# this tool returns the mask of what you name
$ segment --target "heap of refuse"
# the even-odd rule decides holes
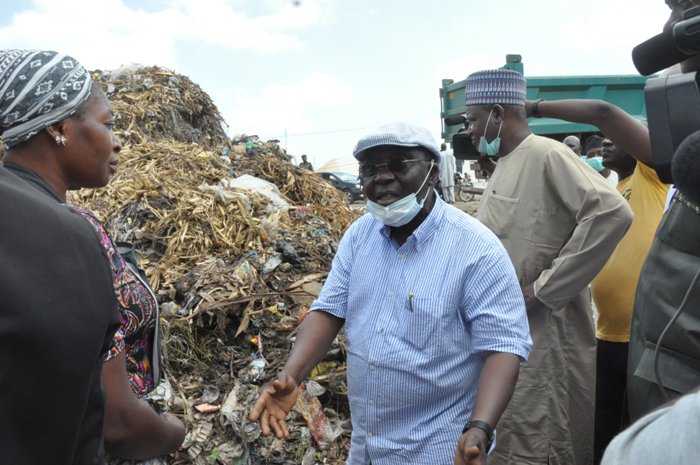
[[[291,437],[285,441],[262,436],[258,425],[247,420],[261,385],[276,376],[291,350],[297,325],[303,321],[330,268],[341,235],[356,217],[342,193],[313,173],[294,166],[276,141],[261,142],[256,136],[241,135],[227,140],[220,114],[208,96],[187,78],[165,69],[129,67],[113,72],[93,72],[93,76],[107,92],[115,114],[115,131],[124,141],[118,172],[106,188],[73,192],[70,201],[89,208],[101,219],[116,241],[132,242],[161,305],[165,375],[170,385],[161,385],[153,397],[163,407],[176,413],[187,423],[188,433],[183,449],[175,454],[173,464],[341,464],[348,454],[350,428],[345,375],[345,349],[342,334],[305,384],[303,393],[288,420]]]
[[[131,65],[109,72],[96,71],[92,73],[93,79],[99,82],[110,100],[122,138],[137,144],[167,137],[177,141],[200,144],[205,143],[214,146],[221,145],[227,138],[222,126],[223,119],[208,95],[188,78],[166,69],[155,67],[143,67],[139,65]]]

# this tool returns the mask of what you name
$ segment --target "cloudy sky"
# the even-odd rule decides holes
[[[90,69],[113,69],[133,63],[162,66],[191,78],[208,93],[225,117],[229,134],[258,134],[263,140],[278,138],[297,159],[305,152],[316,167],[327,160],[350,156],[355,142],[363,133],[380,124],[400,120],[423,124],[440,138],[440,106],[438,91],[442,79],[462,80],[472,71],[503,66],[506,54],[521,54],[527,76],[637,74],[629,55],[633,46],[660,32],[669,10],[661,0],[224,0],[3,0],[0,4],[0,42],[3,48],[33,48],[61,50],[75,57]]]

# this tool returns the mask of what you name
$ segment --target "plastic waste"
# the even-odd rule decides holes
[[[292,245],[287,242],[282,241],[277,244],[278,250],[282,251],[282,259],[287,262],[296,265],[297,265],[303,262],[297,254],[296,251]]]
[[[273,205],[278,208],[289,209],[289,203],[282,197],[278,187],[274,184],[259,178],[246,174],[245,174],[233,179],[229,178],[225,178],[220,181],[219,186],[221,187],[233,189],[246,189],[255,191],[269,198]]]
[[[320,449],[325,449],[337,436],[337,435],[324,412],[320,402],[318,398],[311,395],[304,386],[301,390],[301,392],[293,409],[302,415],[306,422],[312,437]]]
[[[246,384],[256,383],[260,380],[264,373],[264,369],[265,369],[267,365],[267,361],[263,356],[258,356],[258,358],[253,359],[246,368],[242,369],[242,373],[239,373],[242,382]]]
[[[262,274],[267,274],[275,270],[283,261],[283,254],[279,253],[275,253],[269,258],[263,266],[262,270]]]
[[[218,400],[220,393],[216,387],[208,386],[204,388],[200,401],[204,403],[213,403]]]

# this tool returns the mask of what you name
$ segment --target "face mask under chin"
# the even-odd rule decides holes
[[[399,227],[405,225],[415,218],[422,208],[429,193],[427,191],[420,204],[417,200],[417,194],[423,187],[429,178],[434,162],[431,160],[430,166],[426,177],[417,191],[404,197],[385,207],[367,199],[367,208],[369,213],[377,220],[385,225],[393,227]]]

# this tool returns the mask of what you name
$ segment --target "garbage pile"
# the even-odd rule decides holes
[[[115,124],[121,131],[121,137],[136,144],[147,142],[166,137],[178,141],[216,146],[222,145],[226,138],[222,125],[223,119],[208,95],[188,78],[163,68],[129,65],[113,71],[96,71],[92,73],[93,79],[99,82],[110,100],[115,116]]]
[[[187,78],[159,67],[93,73],[110,98],[115,114],[115,131],[124,142],[117,174],[106,188],[73,192],[69,201],[90,208],[103,222],[116,240],[135,243],[137,253],[161,304],[166,385],[156,391],[161,405],[182,417],[189,431],[184,447],[171,461],[178,464],[343,464],[349,447],[349,416],[345,375],[345,350],[342,335],[338,337],[324,361],[316,367],[288,421],[291,437],[285,441],[262,436],[258,425],[248,421],[248,415],[261,385],[273,378],[289,354],[298,324],[304,319],[329,270],[340,236],[356,217],[342,193],[311,172],[295,167],[276,141],[261,142],[256,136],[240,135],[228,141],[222,129],[223,119],[207,95]]]

